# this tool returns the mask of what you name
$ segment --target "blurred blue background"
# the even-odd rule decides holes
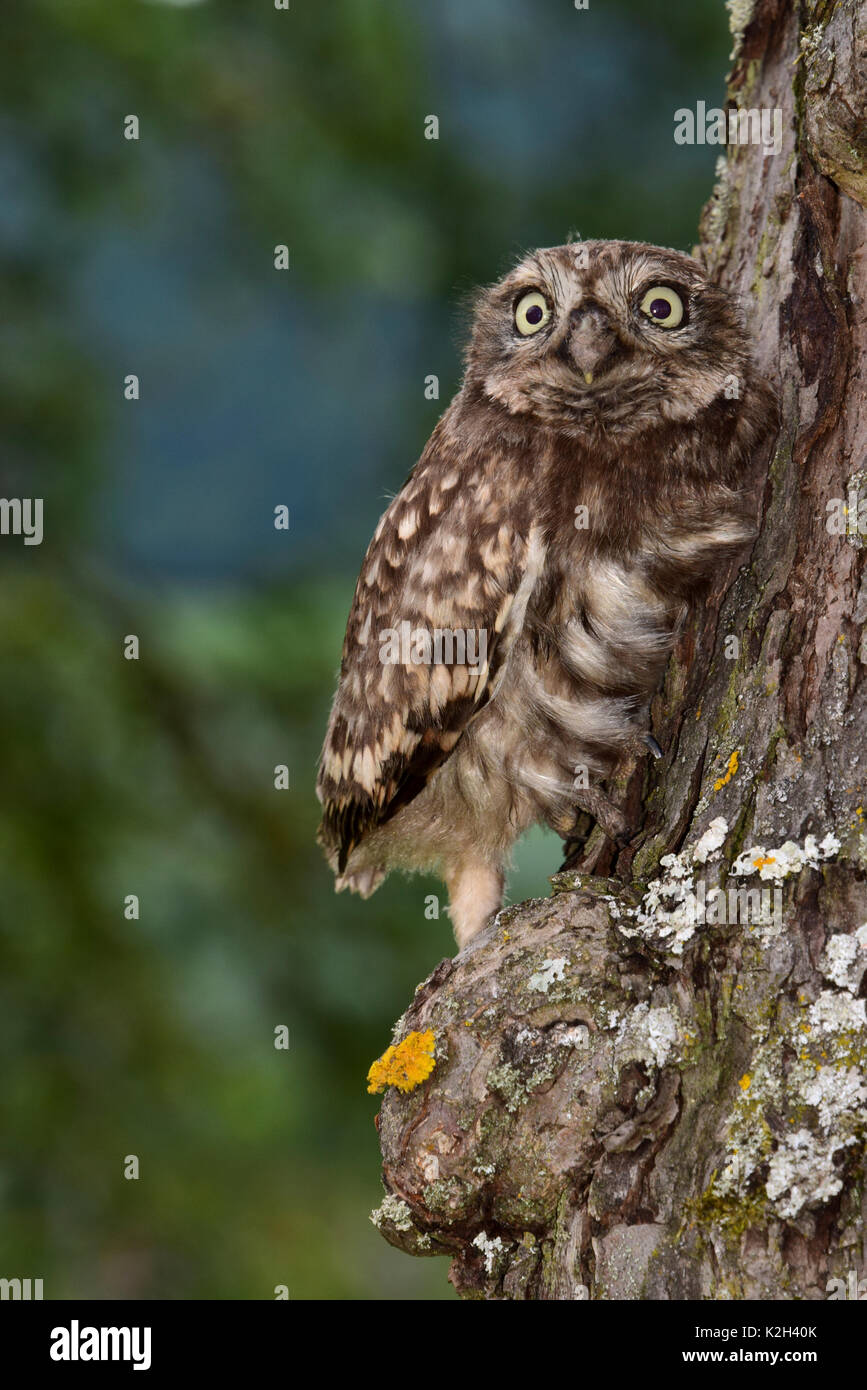
[[[431,880],[389,881],[369,903],[335,895],[316,845],[315,771],[356,572],[380,512],[401,484],[458,383],[467,291],[500,275],[524,249],[580,235],[642,239],[690,250],[717,151],[673,144],[674,109],[721,101],[730,40],[723,5],[716,0],[534,0],[295,0],[287,12],[235,0],[10,0],[4,11],[1,136],[3,496],[44,498],[44,544],[0,537],[3,753],[0,810],[0,1036],[5,1064],[0,1097],[0,1276],[44,1278],[45,1297],[270,1298],[282,1283],[294,1298],[449,1298],[445,1260],[416,1261],[387,1247],[367,1219],[381,1197],[375,1112],[364,1078],[419,981],[453,948],[448,918],[424,919]],[[520,850],[510,897],[545,893],[560,843],[538,832]],[[139,635],[140,660],[123,660],[124,635]],[[274,790],[274,765],[290,767],[289,791]],[[140,377],[140,400],[123,398],[127,374]],[[289,246],[290,269],[274,269],[275,245]],[[273,527],[277,505],[291,508],[288,532]],[[139,1180],[123,1178],[127,1154],[139,1156]],[[127,115],[139,117],[140,139],[123,139]],[[126,895],[139,895],[140,919],[124,917]],[[440,400],[424,399],[427,375],[439,377]],[[273,1047],[277,1026],[289,1026],[289,1051]],[[439,116],[439,140],[423,138],[429,114]]]

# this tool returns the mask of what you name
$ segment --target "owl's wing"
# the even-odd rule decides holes
[[[418,794],[453,750],[472,719],[489,700],[522,621],[530,593],[541,568],[540,547],[519,498],[493,492],[488,468],[461,476],[435,454],[426,456],[384,515],[365,558],[348,621],[340,679],[322,754],[317,792],[324,808],[319,838],[342,874],[350,854],[370,829],[386,821]]]

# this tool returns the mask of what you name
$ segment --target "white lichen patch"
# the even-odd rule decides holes
[[[614,1055],[617,1065],[621,1066],[630,1061],[639,1061],[650,1067],[663,1067],[677,1048],[678,1036],[678,1023],[671,1011],[663,1007],[652,1008],[646,1003],[641,1003],[622,1021],[615,1043]]]
[[[743,851],[733,863],[730,871],[733,876],[749,876],[757,874],[762,880],[780,882],[805,868],[818,869],[822,863],[834,858],[841,847],[841,841],[830,831],[819,844],[814,835],[806,835],[803,847],[790,840],[778,848],[767,848],[761,845],[754,845]]]
[[[738,56],[741,50],[745,31],[753,16],[755,5],[755,0],[725,0],[729,18],[729,26],[733,41],[733,46],[730,56],[730,61],[734,61]]]
[[[665,869],[669,879],[675,882],[687,881],[692,877],[691,858],[688,851],[680,854],[670,854],[663,856],[660,861],[661,866]]]
[[[761,1043],[754,1056],[750,1072],[740,1079],[738,1098],[728,1123],[727,1151],[722,1170],[714,1182],[714,1190],[718,1195],[725,1196],[743,1192],[756,1169],[767,1159],[773,1148],[773,1137],[765,1117],[765,1110],[772,1107],[777,1110],[782,1103],[783,1091],[782,1041],[778,1039],[766,1040]]]
[[[764,1189],[780,1217],[791,1219],[798,1217],[807,1207],[823,1205],[842,1190],[842,1181],[834,1167],[834,1157],[841,1145],[818,1139],[808,1130],[800,1129],[786,1139],[770,1160],[768,1178]]]
[[[820,961],[820,969],[823,975],[835,985],[854,994],[859,989],[862,977],[867,969],[867,922],[853,934],[837,933],[830,936],[827,942]]]
[[[703,874],[696,878],[698,867],[707,868],[709,860],[719,858],[729,831],[727,820],[720,816],[711,823],[693,846],[660,858],[661,876],[651,881],[637,907],[624,907],[615,915],[619,929],[626,937],[637,937],[663,948],[674,957],[681,956],[700,925],[749,925],[763,946],[768,946],[783,931],[781,882],[806,868],[817,869],[837,856],[842,844],[835,834],[829,831],[819,843],[815,835],[807,835],[802,846],[789,840],[777,849],[754,844],[739,854],[727,874],[733,879],[753,877],[775,884],[774,890],[715,885]]]
[[[790,1044],[798,1050],[798,1058],[789,1075],[786,1088],[789,1104],[812,1109],[816,1117],[810,1128],[800,1127],[795,1133],[784,1136],[770,1162],[766,1191],[781,1217],[797,1217],[803,1210],[821,1205],[842,1190],[842,1181],[835,1158],[863,1137],[867,1083],[862,1059],[867,1055],[867,1023],[864,1000],[855,999],[848,993],[825,989],[808,1010],[807,1019],[796,1022],[790,1030]]]
[[[498,1236],[491,1238],[483,1230],[473,1240],[473,1245],[481,1251],[483,1255],[486,1273],[492,1274],[495,1260],[499,1256],[505,1254],[506,1248],[501,1238]]]
[[[621,919],[621,930],[628,936],[637,936],[666,945],[673,955],[681,955],[685,947],[695,934],[698,916],[694,880],[682,855],[667,855],[660,861],[666,875],[651,881],[638,908],[627,910],[627,917],[632,918],[632,925]]]
[[[814,58],[821,45],[825,31],[823,25],[817,24],[805,28],[799,39],[799,50],[804,59],[809,62]]]
[[[867,1098],[867,1086],[861,1073],[852,1066],[843,1072],[835,1067],[823,1066],[802,1082],[801,1093],[806,1104],[816,1108],[819,1126],[823,1133],[831,1135],[844,1119],[849,1127],[864,1110],[864,1103]]]
[[[494,1164],[478,1161],[473,1164],[472,1171],[479,1176],[493,1176],[497,1170]]]
[[[693,858],[695,862],[703,865],[707,863],[708,857],[722,847],[728,833],[728,824],[724,817],[717,817],[710,824],[704,834],[700,837],[693,850]]]
[[[728,823],[722,816],[713,820],[694,846],[680,852],[663,856],[659,863],[665,874],[650,883],[638,908],[626,909],[625,917],[620,918],[621,929],[627,936],[638,936],[664,945],[678,957],[692,938],[702,918],[697,895],[694,871],[695,864],[706,865],[709,858],[720,850],[728,833]]]
[[[833,1040],[835,1034],[856,1032],[867,1026],[867,1018],[865,1014],[865,1000],[852,998],[848,993],[840,993],[830,990],[824,990],[810,1007],[809,1014],[809,1026]]]
[[[567,958],[557,958],[544,960],[541,968],[531,976],[528,982],[529,989],[547,994],[551,987],[555,982],[564,980],[566,967],[568,963]]]
[[[388,1222],[400,1231],[408,1231],[413,1229],[410,1208],[404,1200],[392,1194],[387,1194],[379,1207],[370,1212],[370,1220],[379,1230],[384,1222]]]
[[[838,1160],[849,1147],[863,1143],[867,1110],[867,1020],[865,1002],[844,989],[825,989],[781,1035],[762,1044],[755,1055],[752,1071],[740,1080],[741,1093],[729,1121],[726,1160],[714,1187],[719,1195],[743,1193],[758,1166],[768,1163],[764,1191],[779,1217],[791,1220],[833,1198],[843,1187]],[[767,1118],[772,1113],[798,1121],[788,1133],[771,1129]],[[785,1071],[782,1064],[783,1053],[795,1054],[795,1061]]]

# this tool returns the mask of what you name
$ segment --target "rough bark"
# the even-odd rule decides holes
[[[795,6],[790,0],[739,0],[729,100],[737,108],[782,108],[784,150],[767,158],[757,146],[731,146],[702,219],[699,256],[749,309],[761,364],[780,392],[782,428],[770,467],[756,478],[762,532],[738,575],[720,574],[715,593],[683,635],[652,714],[664,761],[634,771],[626,789],[641,831],[615,859],[597,837],[586,848],[596,876],[575,869],[554,879],[554,897],[508,909],[471,947],[433,972],[396,1028],[395,1041],[415,1029],[435,1032],[437,1065],[430,1079],[407,1094],[389,1091],[379,1119],[386,1198],[375,1219],[387,1240],[414,1254],[451,1254],[454,1285],[466,1296],[489,1298],[826,1298],[830,1279],[865,1275],[867,881],[863,802],[867,801],[867,581],[853,501],[867,499],[867,395],[863,378],[867,329],[867,130],[867,10],[856,0]],[[782,918],[721,924],[693,919],[688,895],[702,884],[781,891]],[[828,528],[831,499],[847,502],[849,535]]]

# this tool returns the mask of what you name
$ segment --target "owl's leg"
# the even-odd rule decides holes
[[[456,941],[460,950],[486,926],[490,918],[501,907],[504,887],[504,874],[502,866],[483,859],[465,857],[444,874],[449,894],[451,920]]]

